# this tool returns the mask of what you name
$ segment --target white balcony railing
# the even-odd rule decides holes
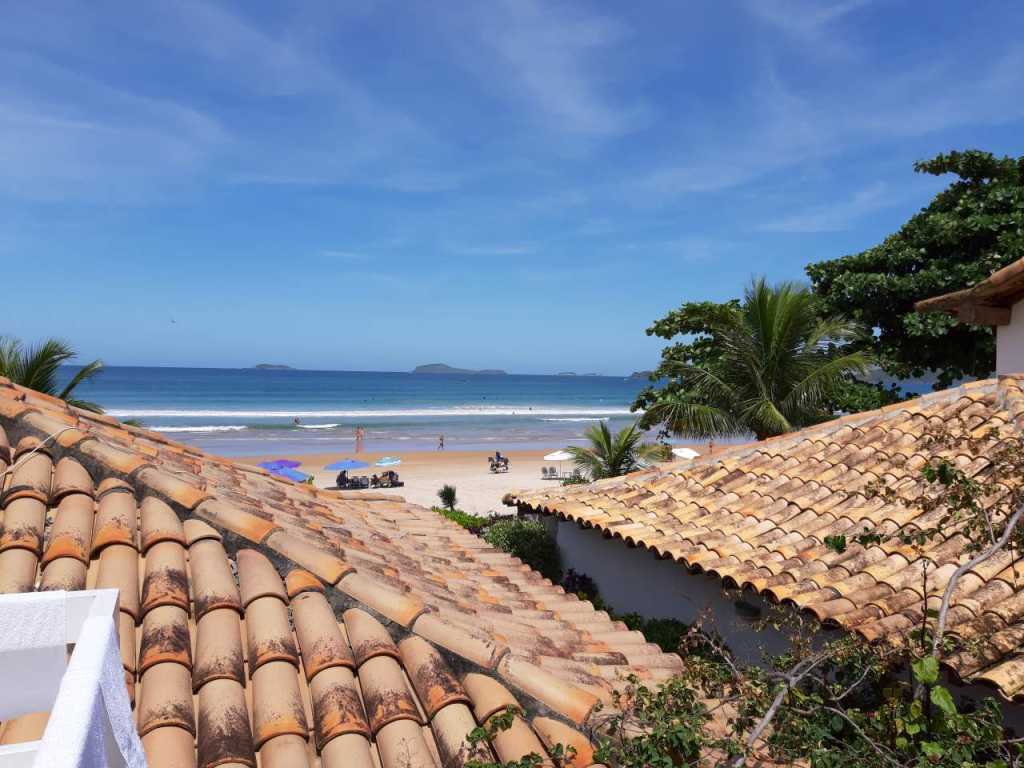
[[[121,665],[116,628],[118,605],[117,589],[68,592],[47,592],[0,596],[0,719],[5,720],[35,712],[51,713],[41,740],[0,747],[0,768],[49,768],[59,766],[109,766],[113,768],[145,766],[144,753],[135,729]]]

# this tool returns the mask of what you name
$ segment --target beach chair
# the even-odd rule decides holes
[[[541,471],[542,475],[542,479],[549,479],[549,477],[548,468],[542,466]]]
[[[549,469],[549,479],[559,479],[558,469],[552,465]]]

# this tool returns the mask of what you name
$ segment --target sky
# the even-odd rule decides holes
[[[620,374],[655,366],[662,342],[643,333],[650,323],[684,301],[733,299],[756,274],[774,281],[803,278],[805,264],[864,250],[894,231],[950,180],[914,174],[913,162],[953,148],[1024,155],[1024,4],[984,0],[918,3],[913,0],[584,2],[501,0],[433,3],[363,2],[0,2],[0,281],[0,331],[30,342],[55,335],[111,365],[247,366],[266,361],[316,369],[403,370],[428,361],[537,374],[569,371]]]

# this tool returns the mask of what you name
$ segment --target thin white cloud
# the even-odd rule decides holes
[[[478,256],[513,256],[529,254],[535,252],[535,246],[531,244],[503,243],[491,244],[453,247],[449,249],[452,253],[463,255]]]
[[[189,182],[205,170],[230,138],[217,119],[192,107],[165,100],[136,95],[30,55],[7,52],[0,59],[0,190],[10,195],[44,200],[83,199],[101,202],[134,203],[168,193],[171,187]]]
[[[362,262],[370,259],[369,255],[363,252],[341,249],[323,249],[318,253],[322,256],[327,258],[353,262]]]
[[[614,48],[627,36],[626,28],[611,19],[565,6],[531,0],[501,0],[478,7],[472,17],[475,40],[458,39],[452,42],[462,48],[469,46],[473,53],[466,61],[467,66],[482,78],[488,88],[518,101],[556,130],[577,136],[602,137],[619,135],[637,128],[646,118],[647,110],[638,104],[626,104],[610,95],[611,88],[602,72]]]
[[[757,228],[762,231],[793,233],[809,233],[839,231],[850,229],[860,220],[867,215],[903,202],[899,197],[892,195],[886,184],[880,181],[856,192],[850,197],[833,203],[815,206],[803,211],[763,223]]]
[[[748,0],[746,6],[749,12],[762,21],[770,24],[793,36],[806,40],[814,39],[825,33],[828,26],[869,5],[873,0],[840,0],[836,2],[825,2],[821,0]]]
[[[775,69],[768,69],[753,85],[741,113],[729,117],[730,130],[720,130],[721,115],[713,115],[689,125],[690,134],[682,160],[637,175],[633,180],[620,186],[628,200],[639,205],[664,205],[683,194],[715,191],[738,187],[773,172],[895,140],[936,134],[960,126],[1000,125],[1024,119],[1024,80],[1013,74],[1024,68],[1024,46],[1016,45],[984,64],[968,67],[958,59],[930,62],[918,68],[894,74],[875,72],[845,83],[842,89],[825,82],[812,92],[800,90],[784,80]]]

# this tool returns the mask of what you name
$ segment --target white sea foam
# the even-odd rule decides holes
[[[118,418],[226,418],[240,419],[261,418],[346,418],[427,417],[522,416],[595,418],[630,414],[629,408],[597,408],[589,407],[573,408],[545,406],[498,405],[490,406],[468,405],[443,408],[340,410],[200,410],[147,408],[109,409],[106,413]],[[231,427],[238,430],[245,427]]]
[[[327,424],[299,424],[294,426],[304,429],[326,429],[335,428],[340,425],[336,423],[329,423]]]
[[[593,417],[589,416],[587,417],[554,417],[541,419],[542,421],[549,422],[590,422],[607,421],[609,417],[605,416],[599,417]]]
[[[154,430],[162,432],[230,432],[243,430],[247,428],[245,425],[202,425],[200,426],[161,426],[153,427]]]

